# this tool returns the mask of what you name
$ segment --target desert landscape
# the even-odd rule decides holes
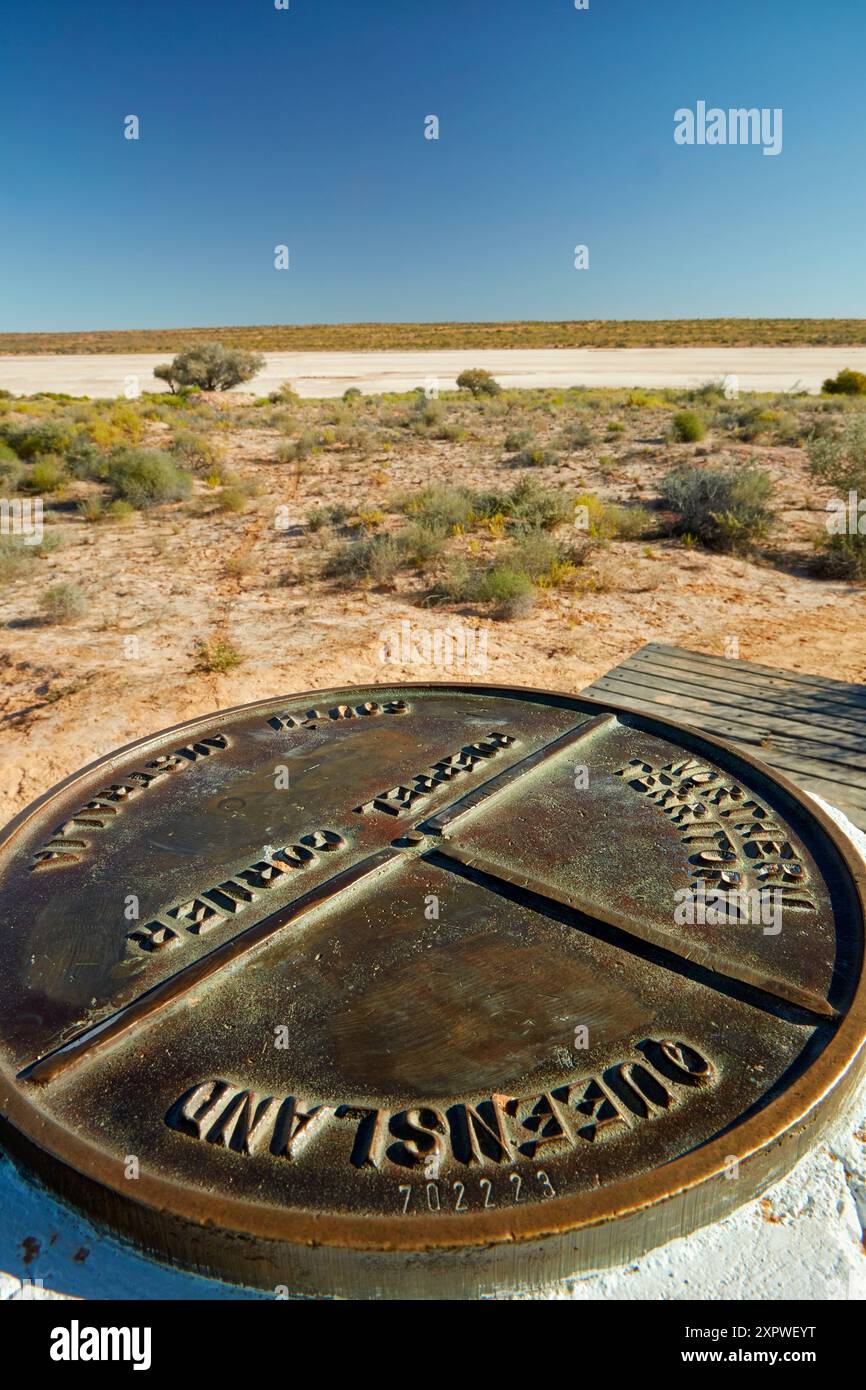
[[[341,399],[302,398],[289,382],[268,392],[187,389],[98,400],[53,393],[0,396],[0,481],[4,498],[44,502],[43,537],[0,536],[3,764],[0,776],[0,817],[8,818],[56,781],[115,746],[197,714],[274,695],[342,683],[440,679],[506,682],[577,691],[646,642],[658,641],[856,682],[866,681],[862,538],[828,537],[826,503],[847,493],[863,470],[866,401],[854,391],[729,394],[719,381],[657,390],[583,387],[506,389],[481,369],[466,374],[461,389],[363,394],[351,386]]]
[[[864,7],[692,3],[414,4],[215,2],[191,21],[175,6],[18,6],[6,26],[4,268],[0,358],[0,959],[0,1300],[46,1302],[39,1359],[189,1365],[226,1374],[226,1311],[239,1346],[246,1302],[591,1301],[616,1340],[644,1301],[653,1363],[825,1363],[848,1303],[866,1297],[866,313],[861,272]],[[274,1360],[284,1359],[286,1313],[275,1313]],[[271,1350],[256,1314],[255,1353]]]

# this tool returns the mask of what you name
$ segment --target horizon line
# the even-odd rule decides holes
[[[128,325],[122,328],[98,327],[63,329],[0,328],[0,338],[20,336],[29,337],[103,335],[131,333],[210,332],[222,329],[306,330],[324,328],[393,328],[426,327],[456,328],[477,327],[481,328],[543,326],[579,327],[586,326],[694,324],[751,324],[759,322],[777,324],[866,324],[866,315],[715,315],[660,317],[603,318],[447,319],[404,319],[347,320],[329,319],[299,322],[288,321],[260,322],[226,322],[206,324]]]

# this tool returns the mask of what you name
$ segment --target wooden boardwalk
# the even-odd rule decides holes
[[[580,693],[584,698],[624,700],[649,713],[688,724],[740,746],[788,776],[797,785],[841,809],[858,827],[866,831],[866,687],[694,652],[674,646],[649,643]]]

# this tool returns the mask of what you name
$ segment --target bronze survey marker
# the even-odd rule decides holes
[[[158,1257],[266,1288],[379,1296],[463,1295],[541,1281],[624,1259],[726,1213],[785,1171],[847,1097],[860,1073],[864,1038],[863,875],[833,824],[769,769],[699,733],[616,706],[519,688],[432,686],[325,691],[233,709],[136,743],[75,775],[19,816],[0,838],[0,1104],[3,1138],[14,1154],[69,1199]]]

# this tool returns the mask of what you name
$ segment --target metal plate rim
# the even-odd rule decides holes
[[[852,1073],[866,1045],[866,948],[861,953],[860,972],[849,1006],[832,1039],[793,1085],[733,1130],[652,1171],[589,1193],[559,1195],[541,1204],[500,1210],[476,1213],[471,1230],[459,1215],[418,1216],[401,1228],[396,1216],[321,1215],[223,1196],[219,1225],[228,1234],[297,1247],[327,1246],[356,1252],[432,1252],[516,1244],[584,1231],[686,1198],[719,1177],[729,1164],[733,1132],[742,1165],[797,1137],[807,1118],[814,1121],[834,1094],[854,1083]],[[758,771],[789,794],[816,822],[830,842],[851,880],[866,932],[866,867],[842,831],[815,801],[782,774],[749,753],[688,724],[645,713],[627,701],[594,699],[564,691],[511,684],[425,681],[360,684],[274,695],[202,715],[139,738],[98,758],[51,787],[0,830],[0,850],[4,849],[43,805],[93,771],[176,734],[206,728],[270,704],[364,691],[427,690],[461,693],[516,694],[531,699],[565,701],[571,709],[620,712],[675,734],[687,734]],[[0,1064],[0,1108],[6,1129],[16,1131],[69,1174],[96,1184],[125,1206],[170,1216],[208,1228],[214,1225],[206,1194],[184,1183],[141,1172],[133,1198],[106,1179],[106,1159],[98,1146],[30,1107],[5,1065]],[[760,1184],[738,1200],[737,1206],[763,1189]],[[800,1155],[796,1154],[774,1174],[780,1177]]]

